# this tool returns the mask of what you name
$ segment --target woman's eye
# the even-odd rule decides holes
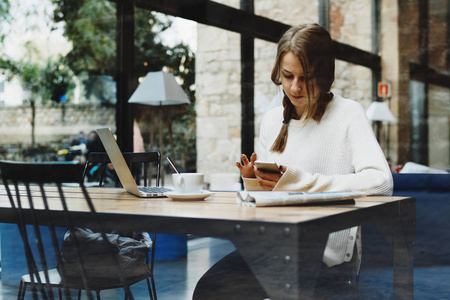
[[[300,76],[299,79],[299,81],[304,82],[306,82],[307,79],[310,83],[313,79],[312,76],[307,76],[309,77],[304,76]]]
[[[290,79],[294,77],[291,75],[283,74],[283,76],[288,79]]]

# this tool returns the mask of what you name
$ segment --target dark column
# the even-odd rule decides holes
[[[380,52],[381,36],[380,32],[381,30],[381,22],[380,17],[381,5],[380,0],[372,0],[371,9],[372,23],[371,21],[372,35],[372,53],[377,54]],[[379,68],[372,68],[372,101],[383,101],[383,99],[378,99],[378,84],[381,80],[381,63]],[[381,135],[382,121],[376,121],[371,123],[375,124],[376,132],[376,136],[379,143],[382,144]],[[387,128],[387,135],[386,156],[389,156],[390,138],[390,126],[388,123]],[[388,107],[390,104],[388,101]]]
[[[372,30],[372,53],[377,55],[380,51],[381,35],[381,22],[380,18],[381,12],[381,5],[380,0],[372,0],[371,15],[372,13],[372,24],[371,22]],[[378,100],[377,97],[378,82],[382,81],[381,80],[381,63],[379,68],[372,68],[372,98],[374,101]]]
[[[330,29],[330,17],[329,12],[330,4],[330,0],[319,0],[319,25],[320,25],[329,31]]]
[[[427,75],[426,76],[423,87],[424,88],[423,95],[420,106],[422,107],[421,115],[417,121],[419,122],[418,130],[419,134],[418,141],[415,142],[414,139],[417,139],[417,136],[411,136],[411,147],[415,145],[419,144],[418,148],[412,156],[416,157],[415,162],[425,165],[428,165],[429,161],[428,154],[429,156],[429,138],[428,134],[429,130],[428,125],[428,85],[429,79]],[[429,28],[428,24],[429,20],[429,4],[427,0],[419,0],[418,4],[419,8],[419,39],[420,43],[419,54],[419,62],[421,66],[428,67],[429,65],[429,53],[428,49],[429,41]],[[411,118],[413,118],[413,112],[411,112]]]
[[[123,1],[116,1],[117,13],[117,69],[116,73],[117,91],[116,116],[117,137],[119,146],[122,151],[133,151],[133,124],[131,107],[128,103],[128,100],[136,88],[136,82],[134,68],[134,5],[133,1]]]
[[[251,155],[254,150],[254,138],[255,134],[254,117],[254,40],[253,36],[248,36],[244,34],[241,34],[241,112],[242,110],[241,119],[241,152],[247,156]],[[241,0],[240,5],[241,10],[253,13],[254,9],[253,0]]]
[[[447,54],[446,58],[447,68],[447,73],[450,73],[450,4],[448,1],[447,3],[446,18],[447,22],[446,26],[447,30],[446,40],[447,42],[447,46],[446,50]]]

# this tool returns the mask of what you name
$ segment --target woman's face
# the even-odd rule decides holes
[[[315,80],[311,78],[311,73],[307,74],[304,73],[302,65],[296,55],[289,51],[283,54],[281,58],[281,81],[284,92],[294,106],[299,117],[303,114],[308,104],[308,96],[306,88],[306,77],[309,76],[308,81],[310,85],[310,92],[314,91],[315,95],[311,95],[311,104],[315,103],[319,96],[319,88]]]

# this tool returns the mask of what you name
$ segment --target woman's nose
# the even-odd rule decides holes
[[[292,82],[291,89],[294,92],[300,92],[302,89],[302,85],[299,80],[295,80]]]

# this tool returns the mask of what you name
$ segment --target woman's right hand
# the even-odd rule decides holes
[[[236,165],[239,169],[241,173],[244,178],[256,178],[253,167],[257,156],[256,153],[252,153],[251,157],[250,158],[250,162],[249,160],[245,154],[241,154],[241,162],[236,162]]]

